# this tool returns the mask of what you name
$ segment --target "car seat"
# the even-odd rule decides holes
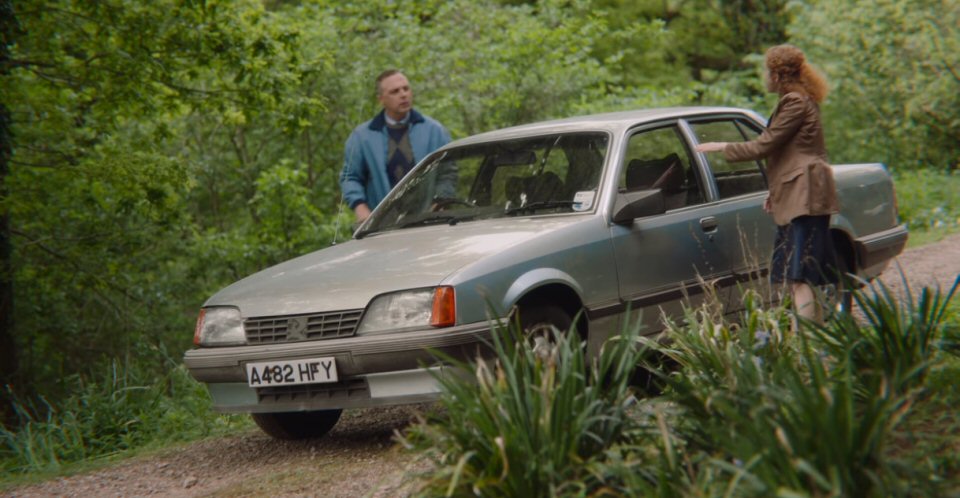
[[[656,159],[635,159],[628,163],[625,182],[627,191],[632,191],[652,189],[660,189],[663,194],[667,209],[674,209],[686,205],[686,195],[684,181],[684,168],[679,156],[674,152],[662,158]]]
[[[564,184],[557,174],[547,171],[536,176],[528,178],[526,191],[530,198],[528,202],[546,202],[554,200],[562,200],[564,193]]]
[[[525,193],[525,182],[526,178],[522,176],[513,176],[507,178],[504,185],[504,194],[510,205],[515,207],[523,204],[523,197]],[[529,203],[529,198],[525,200]]]

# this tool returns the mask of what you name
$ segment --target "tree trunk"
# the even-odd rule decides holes
[[[13,279],[12,246],[8,212],[0,209],[0,421],[6,425],[15,420],[15,415],[10,397],[11,391],[7,386],[12,386],[18,369],[18,355],[13,330]],[[0,101],[0,199],[7,199],[6,183],[12,151],[12,129],[9,109]],[[19,28],[17,21],[13,14],[12,2],[8,0],[0,0],[0,75],[6,75],[9,56],[9,49]]]
[[[13,380],[18,368],[18,355],[13,333],[13,298],[12,245],[10,239],[9,219],[7,211],[0,211],[0,399],[3,403],[0,407],[0,420],[6,423],[13,418],[12,400],[8,399],[9,390],[7,386],[13,384]],[[0,198],[6,198],[5,179],[9,170],[10,142],[9,110],[0,102]]]

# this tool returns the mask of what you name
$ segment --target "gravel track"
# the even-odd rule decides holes
[[[105,469],[10,490],[12,497],[126,497],[273,496],[390,497],[409,494],[410,479],[406,475],[423,467],[423,463],[412,459],[394,440],[394,431],[406,427],[427,405],[347,411],[333,431],[323,438],[311,441],[277,441],[255,430],[233,436],[205,440],[166,450],[152,456],[135,458]]]
[[[393,435],[426,409],[425,405],[348,411],[330,434],[320,440],[300,442],[275,441],[256,430],[233,436],[196,442],[146,457],[135,458],[105,469],[8,490],[9,496],[24,497],[68,496],[72,497],[145,496],[168,497],[225,496],[271,496],[388,497],[409,495],[415,488],[411,474],[427,468],[426,462],[415,460],[395,442]],[[960,273],[960,233],[936,243],[908,250],[886,271],[881,280],[896,292],[903,293],[901,270],[915,291],[923,286],[940,287],[946,292]]]

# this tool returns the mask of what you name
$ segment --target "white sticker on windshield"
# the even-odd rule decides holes
[[[586,211],[591,209],[592,207],[595,196],[595,191],[592,190],[588,191],[580,191],[575,194],[574,199],[574,203],[571,208],[575,211]]]

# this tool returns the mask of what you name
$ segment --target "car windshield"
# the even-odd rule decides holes
[[[361,237],[369,233],[435,224],[449,224],[502,217],[587,212],[594,209],[600,179],[609,140],[606,133],[592,132],[547,135],[462,146],[437,153],[395,188],[357,235]]]

